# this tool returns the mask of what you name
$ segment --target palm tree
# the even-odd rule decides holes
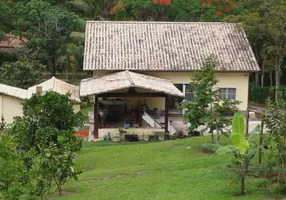
[[[112,7],[114,4],[114,0],[74,0],[70,2],[69,3],[75,11],[82,14],[87,18],[91,20],[99,20],[101,21],[110,19],[110,14],[109,12]]]

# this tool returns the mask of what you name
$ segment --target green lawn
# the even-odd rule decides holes
[[[197,138],[160,142],[157,143],[117,144],[105,142],[85,143],[84,147],[78,155],[77,164],[83,167],[84,171],[80,176],[78,181],[71,181],[64,187],[65,195],[61,197],[54,196],[53,200],[141,200],[209,200],[236,199],[243,200],[274,199],[275,192],[276,188],[257,188],[257,185],[263,181],[262,179],[247,179],[246,184],[249,193],[246,197],[236,196],[235,193],[239,192],[239,184],[235,183],[230,187],[227,186],[230,179],[234,177],[228,170],[226,166],[230,159],[227,157],[221,157],[214,154],[201,153],[199,149],[202,144],[209,141],[210,137],[197,137]]]

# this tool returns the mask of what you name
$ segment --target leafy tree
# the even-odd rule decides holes
[[[69,40],[69,35],[72,31],[83,30],[85,22],[77,15],[64,7],[54,6],[49,3],[45,1],[40,0],[32,0],[27,2],[20,2],[16,4],[15,10],[15,14],[20,16],[18,20],[15,23],[16,28],[15,32],[20,35],[28,39],[27,46],[37,53],[38,59],[47,64],[52,73],[52,75],[56,75],[57,59],[59,52],[60,48]]]
[[[5,33],[9,33],[13,28],[13,26],[11,22],[13,20],[15,20],[16,16],[12,15],[13,2],[7,1],[2,0],[1,2],[0,11],[0,41],[3,40],[8,39],[5,37]]]
[[[227,118],[226,115],[232,113],[235,109],[235,105],[239,104],[236,100],[224,99],[219,95],[219,89],[215,87],[218,82],[215,75],[216,71],[216,59],[214,56],[210,56],[205,59],[203,65],[202,70],[194,74],[191,81],[190,86],[190,90],[195,94],[195,98],[191,101],[185,101],[182,106],[186,111],[184,115],[185,120],[190,124],[189,130],[193,130],[197,129],[201,125],[207,125],[210,129],[211,134],[212,132],[212,139],[214,143],[213,135],[213,131],[217,129],[217,143],[219,138],[219,134],[218,132],[223,130],[223,129],[231,124],[231,119]]]
[[[0,169],[1,173],[0,178],[0,198],[3,199],[16,200],[20,198],[28,199],[32,199],[29,194],[30,182],[30,176],[26,167],[23,161],[23,155],[19,154],[16,150],[16,144],[14,138],[8,135],[6,131],[2,131],[0,134]]]
[[[286,45],[285,24],[286,18],[285,14],[286,10],[286,2],[278,0],[244,0],[237,3],[244,11],[237,15],[230,16],[224,20],[231,22],[240,22],[243,24],[247,34],[252,46],[257,59],[262,70],[262,84],[264,81],[264,73],[270,73],[271,81],[272,83],[272,72],[275,71],[276,95],[276,102],[279,97],[279,88],[283,65],[283,61],[286,56]],[[259,76],[258,72],[256,78],[258,85]]]
[[[286,154],[285,155],[286,149],[286,143],[285,145],[286,137],[286,101],[283,99],[279,99],[278,103],[272,102],[268,99],[267,106],[267,110],[265,120],[266,126],[268,130],[268,135],[265,141],[266,144],[269,148],[270,156],[269,156],[272,163],[270,166],[273,170],[277,172],[278,176],[277,178],[279,182],[283,188],[284,192],[286,191],[286,172],[285,168]]]
[[[40,62],[36,60],[28,61],[29,60],[22,61],[18,60],[20,61],[12,62],[6,62],[1,65],[0,70],[0,82],[1,82],[5,84],[26,89],[38,83],[42,80],[44,68],[46,68]]]
[[[78,32],[72,32],[70,35],[70,39],[69,43],[65,44],[61,50],[61,55],[59,58],[59,63],[64,66],[66,74],[66,80],[70,79],[69,78],[68,75],[70,71],[72,76],[71,79],[74,83],[77,79],[77,75],[78,71],[82,69],[83,58],[84,52],[84,42],[85,36],[84,38],[84,33]]]
[[[185,120],[190,124],[190,130],[198,129],[198,126],[203,125],[205,117],[208,112],[209,105],[213,102],[213,97],[218,90],[214,88],[218,81],[216,80],[215,75],[215,64],[214,57],[211,56],[205,59],[203,66],[201,71],[195,73],[191,80],[190,87],[190,92],[194,92],[195,96],[194,100],[187,102],[189,101],[183,102],[183,108],[187,110],[184,115]]]
[[[61,195],[62,190],[62,185],[66,183],[70,178],[76,179],[79,172],[75,167],[74,158],[75,160],[75,152],[79,151],[82,145],[82,141],[77,138],[74,134],[74,128],[83,124],[83,117],[81,113],[74,113],[71,102],[70,103],[68,95],[62,95],[51,91],[44,94],[36,93],[29,99],[25,100],[23,104],[23,117],[17,117],[8,132],[15,137],[17,144],[17,149],[22,152],[34,152],[34,156],[27,160],[27,168],[31,169],[32,173],[35,174],[33,191],[32,192],[34,196],[38,196],[42,199],[45,199],[55,184],[58,190]]]
[[[76,168],[74,160],[76,158],[74,144],[67,140],[67,136],[71,133],[68,131],[60,131],[51,127],[47,127],[36,132],[39,134],[56,134],[58,138],[57,144],[52,142],[48,143],[44,143],[40,145],[40,155],[41,160],[39,164],[40,170],[40,174],[41,180],[48,180],[55,183],[56,186],[60,195],[62,194],[62,187],[68,180],[72,178],[76,180],[78,179],[78,174],[81,172]]]
[[[240,179],[240,185],[241,195],[245,195],[245,179],[247,175],[248,175],[250,171],[248,170],[249,166],[248,166],[250,161],[255,155],[258,150],[257,139],[258,134],[255,133],[259,131],[257,130],[251,134],[247,141],[245,138],[244,133],[244,118],[241,112],[236,112],[233,118],[232,125],[232,130],[230,138],[232,144],[230,145],[219,148],[216,152],[219,155],[231,154],[234,158],[233,165],[234,163],[234,170],[237,174],[238,175],[238,179]],[[230,185],[235,181],[234,179],[228,184]]]
[[[227,99],[222,99],[219,94],[219,92],[215,93],[213,101],[206,115],[205,116],[205,124],[211,129],[210,131],[212,135],[212,140],[214,143],[213,135],[213,131],[216,130],[216,139],[217,145],[219,142],[219,133],[223,134],[228,137],[229,131],[225,131],[231,124],[232,121],[230,117],[228,117],[229,115],[233,113],[237,110],[236,105],[240,103],[239,102],[235,100]]]
[[[113,0],[106,0],[102,1],[94,0],[72,0],[74,1],[70,1],[69,3],[74,10],[79,13],[82,14],[89,19],[95,20],[99,20],[101,21],[106,20],[110,20],[110,15],[109,11],[112,7],[114,2]]]
[[[33,148],[39,152],[38,145],[44,142],[50,143],[59,144],[58,139],[59,136],[56,131],[52,132],[52,131],[46,133],[40,130],[48,127],[54,128],[60,131],[65,131],[65,138],[70,144],[74,145],[74,151],[79,150],[77,138],[74,135],[74,128],[82,125],[83,121],[83,117],[80,112],[76,113],[73,112],[72,104],[69,100],[68,95],[62,95],[55,92],[50,91],[43,95],[38,93],[33,95],[30,99],[26,99],[23,104],[23,117],[16,119],[11,128],[11,134],[17,133],[16,137],[19,138],[19,143],[22,148],[25,149]]]

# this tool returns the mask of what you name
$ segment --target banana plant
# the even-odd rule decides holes
[[[246,139],[244,134],[245,130],[244,119],[243,114],[240,112],[236,112],[232,120],[232,129],[230,137],[231,145],[224,146],[216,150],[216,154],[221,155],[230,154],[234,156],[235,171],[238,175],[240,182],[241,195],[245,195],[245,179],[247,175],[249,172],[248,168],[249,162],[255,155],[258,150],[257,139],[260,127],[258,126],[250,135],[248,139]],[[229,187],[234,181],[235,180],[231,180],[229,184]]]

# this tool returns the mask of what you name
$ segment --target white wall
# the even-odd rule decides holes
[[[9,124],[13,123],[13,118],[17,116],[23,116],[22,104],[23,100],[19,99],[18,98],[0,94],[0,117],[3,116],[5,120],[6,123]],[[75,113],[79,111],[80,111],[80,105],[78,104],[74,104],[73,107]]]
[[[246,72],[228,73],[224,72],[226,73],[217,73],[216,76],[218,81],[217,87],[224,88],[236,88],[236,100],[241,101],[240,105],[237,107],[241,110],[247,110],[248,100],[249,75],[250,74]],[[193,73],[191,72],[157,72],[151,71],[153,72],[137,72],[139,73],[143,73],[149,75],[167,79],[171,80],[174,84],[186,84],[190,83]],[[148,105],[151,109],[156,107],[157,108],[165,109],[164,108],[164,98],[145,98]],[[96,71],[94,76],[100,76],[108,74],[109,73],[111,73],[107,71]],[[138,102],[138,99],[134,99],[133,101]],[[143,99],[142,97],[141,100]]]
[[[21,116],[23,115],[22,108],[22,100],[17,98],[5,95],[0,95],[0,116],[3,116],[7,124],[13,123],[13,118],[17,116]]]

